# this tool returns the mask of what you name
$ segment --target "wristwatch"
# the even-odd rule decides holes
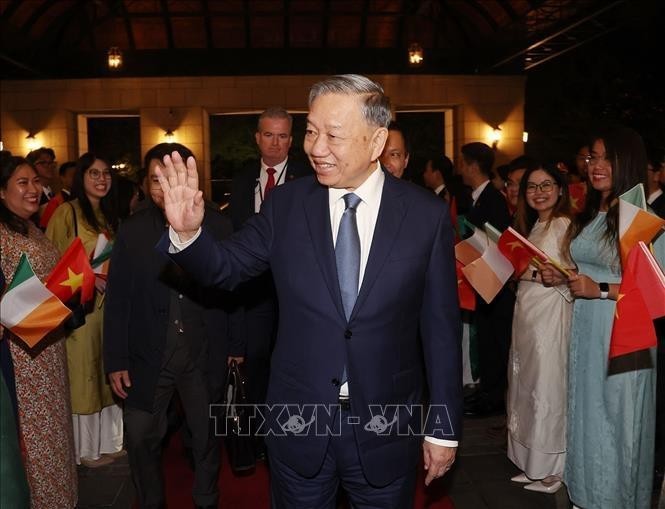
[[[600,299],[604,300],[608,298],[609,292],[609,284],[605,282],[600,282],[598,284],[600,291]]]

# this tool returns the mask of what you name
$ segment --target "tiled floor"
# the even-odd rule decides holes
[[[457,509],[566,509],[570,507],[565,489],[561,489],[554,495],[547,495],[524,490],[521,485],[511,482],[509,478],[519,472],[506,457],[505,446],[505,432],[501,428],[503,417],[465,420],[464,437],[455,466],[444,481],[447,485],[449,493]],[[109,466],[92,470],[79,466],[79,509],[97,509],[102,508],[125,509],[131,508],[134,493],[129,473],[129,466],[125,456]]]

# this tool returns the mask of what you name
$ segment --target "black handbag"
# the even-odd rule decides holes
[[[226,427],[226,433],[225,442],[228,460],[234,473],[246,473],[255,468],[254,438],[250,433],[250,412],[246,397],[246,380],[242,368],[234,359],[229,366],[226,382],[224,386],[224,402],[223,407],[225,411]]]

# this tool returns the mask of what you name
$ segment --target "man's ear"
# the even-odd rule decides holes
[[[259,144],[260,136],[261,136],[260,132],[257,131],[255,134],[255,141],[258,146]]]
[[[370,140],[370,146],[372,151],[371,160],[374,161],[378,160],[382,153],[388,138],[388,129],[384,127],[380,127],[375,130]]]
[[[405,163],[404,168],[406,169],[408,166],[410,154],[407,152],[405,156]]]

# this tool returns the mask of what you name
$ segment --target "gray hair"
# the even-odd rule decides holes
[[[284,119],[288,120],[289,124],[289,133],[292,128],[293,120],[292,116],[289,114],[287,110],[282,107],[278,106],[271,106],[262,112],[258,119],[257,124],[257,132],[261,131],[260,130],[260,124],[261,120],[266,118],[277,119]]]
[[[310,107],[316,98],[323,95],[330,94],[355,95],[362,96],[362,114],[369,125],[388,128],[392,117],[390,101],[379,84],[362,75],[350,74],[332,76],[313,85],[310,90],[308,103]]]

